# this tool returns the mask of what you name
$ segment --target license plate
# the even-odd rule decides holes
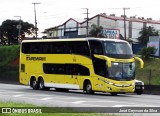
[[[142,89],[140,87],[136,87],[136,89]]]
[[[123,89],[121,89],[120,92],[127,92]]]

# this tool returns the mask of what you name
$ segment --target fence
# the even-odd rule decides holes
[[[160,85],[160,69],[140,69],[136,71],[136,79],[141,80],[146,84],[144,85]]]
[[[160,69],[140,69],[136,71],[136,79],[139,80],[143,81],[145,85],[144,93],[155,94],[160,94]]]

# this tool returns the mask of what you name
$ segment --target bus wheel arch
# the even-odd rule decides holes
[[[38,88],[37,82],[35,76],[31,76],[30,83],[30,87],[31,87],[35,90],[39,89]]]
[[[84,82],[83,86],[83,90],[88,94],[94,94],[94,90],[93,92],[92,87],[90,80],[86,79]]]

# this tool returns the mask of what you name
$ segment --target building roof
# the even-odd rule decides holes
[[[75,19],[71,18],[69,19],[62,24],[57,26],[52,27],[45,29],[46,30],[42,33],[46,33],[44,32],[54,29],[58,29],[56,28],[60,27],[64,25],[71,20],[72,20],[78,23],[79,25],[80,23],[81,22],[85,20],[83,19]]]
[[[22,43],[33,42],[53,42],[66,41],[86,41],[91,40],[104,41],[108,41],[121,42],[127,42],[124,40],[116,39],[104,38],[100,38],[91,37],[87,38],[77,38],[67,39],[69,38],[65,39],[46,39],[32,40],[23,40]]]
[[[152,20],[152,18],[149,18],[145,19],[144,17],[140,17],[136,18],[135,16],[131,17],[126,17],[125,20],[128,21],[136,22],[147,23],[156,24],[160,24],[160,20]],[[101,13],[101,14],[96,15],[88,19],[91,20],[96,17],[102,17],[108,19],[115,20],[115,21],[119,20],[124,21],[124,15],[119,16],[115,16],[115,14],[106,15],[105,13]],[[82,24],[88,21],[86,20],[80,23],[81,24]]]
[[[160,24],[160,20],[152,20],[152,18],[149,18],[145,19],[144,17],[140,17],[136,18],[135,16],[130,16],[132,17],[126,17],[125,20],[127,21],[138,22],[143,23],[156,24]],[[117,16],[114,14],[107,15],[104,13],[100,13],[102,14],[98,14],[88,19],[89,20],[91,20],[95,18],[96,17],[102,17],[108,19],[115,20],[115,21],[119,20],[124,21],[124,15],[118,16]],[[69,19],[60,25],[52,27],[45,29],[44,33],[49,30],[55,29],[66,24],[68,21],[72,20],[78,23],[78,24],[82,24],[87,22],[86,18],[85,20],[83,19],[78,19],[74,18],[76,19],[71,18]]]

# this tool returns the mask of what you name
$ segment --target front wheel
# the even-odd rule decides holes
[[[92,90],[92,86],[90,82],[87,82],[86,87],[85,85],[85,90],[87,94],[94,94],[94,91]]]

